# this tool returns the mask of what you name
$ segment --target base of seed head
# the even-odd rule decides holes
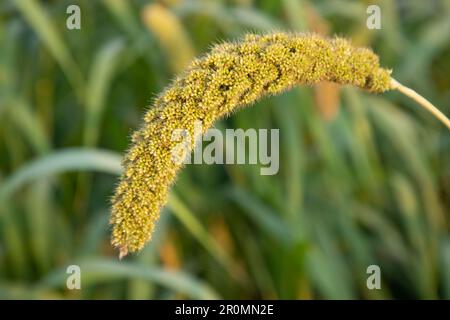
[[[119,248],[119,258],[120,260],[125,257],[128,253],[128,250],[126,246],[123,246]]]
[[[231,113],[240,107],[251,104],[265,96],[280,93],[297,85],[310,85],[323,81],[329,81],[344,85],[352,85],[374,93],[379,93],[395,89],[414,99],[437,117],[450,128],[450,123],[446,117],[430,103],[413,91],[400,84],[390,76],[391,71],[380,67],[378,56],[369,49],[353,47],[348,40],[337,38],[328,39],[313,34],[276,33],[265,35],[248,34],[239,42],[221,44],[214,47],[210,53],[194,61],[156,100],[153,107],[145,114],[143,126],[133,134],[132,144],[123,161],[124,171],[114,195],[110,222],[113,226],[112,244],[119,249],[119,259],[130,253],[141,250],[150,239],[155,224],[159,218],[160,210],[166,203],[169,190],[182,164],[173,161],[171,152],[178,143],[171,138],[175,129],[184,129],[193,137],[195,121],[201,120],[205,131],[217,120]],[[194,147],[194,141],[189,147],[190,152]]]

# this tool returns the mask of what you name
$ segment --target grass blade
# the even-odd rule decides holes
[[[100,123],[107,99],[110,85],[121,61],[120,58],[124,48],[124,42],[120,39],[114,39],[106,44],[97,54],[93,63],[89,77],[86,98],[86,115],[85,122],[84,143],[88,146],[94,146],[98,140],[101,127]]]
[[[180,293],[186,294],[189,297],[195,299],[218,299],[219,295],[210,287],[201,281],[183,272],[166,271],[159,268],[140,264],[114,261],[103,259],[93,259],[77,263],[80,267],[82,276],[82,288],[96,284],[106,282],[122,279],[140,279],[158,284]],[[65,286],[67,275],[65,270],[56,270],[40,281],[36,288],[42,290],[43,288],[47,289]]]
[[[52,175],[70,171],[79,171],[83,170],[96,171],[119,175],[121,171],[121,156],[113,152],[93,149],[74,148],[61,150],[42,157],[30,162],[19,170],[15,171],[13,175],[2,181],[0,188],[0,202],[13,193],[19,188],[25,184],[38,178],[43,178]]]
[[[83,77],[80,70],[63,40],[61,35],[51,23],[52,19],[46,15],[45,10],[39,2],[34,0],[13,0],[16,6],[45,44],[54,57],[58,62],[80,98],[83,96],[84,86]]]

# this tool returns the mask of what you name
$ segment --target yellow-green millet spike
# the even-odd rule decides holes
[[[248,34],[242,41],[234,43],[225,43],[215,46],[210,53],[199,59],[194,60],[184,73],[175,80],[156,100],[153,107],[145,114],[143,126],[132,135],[132,144],[123,161],[124,170],[112,200],[112,211],[110,221],[113,227],[112,236],[112,245],[119,248],[121,258],[128,253],[140,250],[150,238],[161,209],[167,201],[169,189],[182,165],[172,160],[172,151],[178,142],[172,140],[172,134],[175,129],[185,129],[193,137],[195,121],[201,121],[203,133],[211,127],[215,121],[232,112],[241,106],[252,104],[258,99],[267,95],[280,93],[296,85],[310,85],[323,81],[329,81],[344,85],[349,84],[376,93],[404,87],[390,77],[390,70],[379,67],[379,58],[370,49],[353,47],[347,40],[340,38],[327,39],[314,34],[274,33],[266,35]],[[193,140],[190,150],[195,146]]]

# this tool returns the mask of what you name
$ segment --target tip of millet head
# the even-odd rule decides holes
[[[123,257],[124,258],[128,253],[128,248],[125,246],[123,246],[119,248],[119,258],[121,261]]]

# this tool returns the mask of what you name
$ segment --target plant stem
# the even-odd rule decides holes
[[[431,113],[445,125],[450,129],[450,120],[438,109],[431,103],[426,99],[413,90],[399,83],[399,82],[392,78],[391,81],[392,88],[397,90],[409,97],[415,101],[420,105]]]

